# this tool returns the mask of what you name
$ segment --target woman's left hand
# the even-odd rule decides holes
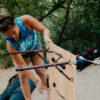
[[[45,43],[53,43],[51,39],[47,36],[44,36],[44,39]]]
[[[44,39],[45,43],[53,43],[51,39],[50,38],[50,32],[46,27],[44,31],[43,30]]]

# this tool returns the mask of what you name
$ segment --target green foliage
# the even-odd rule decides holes
[[[60,46],[65,49],[75,54],[80,53],[83,49],[88,48],[96,49],[100,49],[100,10],[100,0],[73,0],[72,4],[71,5],[68,18],[68,22],[66,26]],[[54,43],[57,43],[57,41],[59,37],[59,32],[61,31],[61,27],[64,21],[65,11],[66,11],[65,9],[68,5],[69,0],[9,0],[5,0],[5,6],[10,14],[15,17],[25,14],[29,14],[39,19],[43,17],[50,11],[52,11],[52,13],[46,17],[44,18],[46,19],[42,20],[42,23],[50,29],[51,33],[51,38],[52,38]],[[1,46],[0,50],[6,50],[5,41],[3,38],[4,37],[1,37],[0,42],[0,46]],[[45,48],[43,36],[41,34],[40,36],[41,40],[44,48]],[[3,58],[8,61],[9,61],[5,55],[5,58],[0,55],[0,62],[3,62],[2,59]],[[65,3],[58,7],[59,3],[60,5],[62,1]],[[8,62],[8,64],[10,63],[11,65],[11,62]],[[58,8],[55,10],[53,9]]]
[[[6,6],[8,10],[10,13],[11,14],[15,16],[16,17],[21,15],[28,14],[33,16],[37,18],[38,19],[45,15],[50,8],[50,5],[53,3],[51,3],[46,0],[41,0],[43,1],[39,0],[7,0]],[[12,4],[12,8],[11,6]]]
[[[0,34],[0,68],[7,68],[12,66],[12,59],[9,57],[11,56],[3,55],[4,52],[7,52],[6,44],[6,40],[4,39],[4,35],[2,34]]]

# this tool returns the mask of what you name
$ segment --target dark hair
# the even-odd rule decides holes
[[[9,28],[9,26],[14,26],[15,25],[13,17],[10,16],[6,16],[0,15],[0,32],[6,32]]]

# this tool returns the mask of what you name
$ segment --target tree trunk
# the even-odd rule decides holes
[[[61,30],[58,35],[59,35],[58,42],[57,40],[57,45],[60,45],[62,42],[62,38],[64,31],[66,27],[66,25],[68,22],[68,18],[69,14],[70,6],[71,5],[73,0],[69,0],[68,4],[66,8],[66,14],[65,12],[64,22],[63,22]]]

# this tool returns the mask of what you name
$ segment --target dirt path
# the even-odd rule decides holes
[[[78,100],[100,100],[100,66],[90,66],[86,68],[81,72],[78,72],[77,75],[77,88],[78,94],[77,92],[78,96]],[[7,85],[8,84],[8,80],[15,74],[17,73],[15,72],[14,68],[9,68],[11,69],[4,70],[0,70],[0,94],[1,94]],[[47,96],[46,92],[42,95],[40,95],[37,91],[36,89],[32,94],[32,100],[46,100],[46,96]]]
[[[10,68],[8,69],[7,69],[3,70],[5,69],[0,69],[0,94],[1,94],[7,85],[9,80],[12,76],[16,74],[15,70],[13,69],[15,68]]]
[[[77,90],[78,88],[78,100],[100,100],[100,66],[90,66],[88,67],[81,72],[80,71],[77,75],[78,77],[77,81],[78,80],[77,88],[78,86]]]

